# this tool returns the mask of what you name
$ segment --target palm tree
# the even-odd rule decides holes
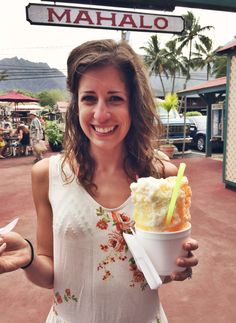
[[[180,44],[180,49],[183,49],[184,47],[188,47],[188,61],[186,79],[185,78],[184,89],[185,89],[187,85],[187,82],[190,78],[190,70],[192,62],[191,63],[192,56],[193,46],[199,43],[205,43],[209,38],[204,35],[204,32],[213,28],[215,27],[209,25],[207,26],[202,27],[199,23],[199,19],[195,17],[193,13],[189,11],[188,12],[185,16],[184,14],[183,16],[185,20],[185,29],[181,35],[177,37],[177,40]]]
[[[213,28],[215,27],[209,25],[207,26],[202,27],[199,23],[199,19],[195,17],[193,13],[189,11],[188,11],[186,15],[183,15],[183,16],[185,20],[185,29],[181,35],[177,37],[178,42],[180,42],[180,48],[183,49],[184,47],[188,47],[188,48],[187,71],[184,86],[184,90],[187,86],[187,82],[190,78],[190,69],[193,63],[192,58],[192,53],[194,44],[196,47],[196,44],[205,42],[207,37],[204,34],[204,32]],[[184,105],[184,139],[187,137],[186,136],[186,121],[187,101],[185,96]],[[185,141],[186,140],[184,140],[182,152],[184,153],[185,147]],[[182,105],[182,98],[181,100],[181,107]]]
[[[213,74],[217,77],[216,78],[222,77],[227,75],[227,56],[216,56],[215,62],[214,62],[212,74]]]
[[[168,60],[166,61],[167,67],[172,79],[172,86],[171,93],[174,93],[175,84],[176,74],[179,74],[186,75],[187,71],[186,66],[186,62],[187,58],[182,55],[182,50],[178,47],[177,46],[177,39],[172,39],[165,44],[165,49],[163,49],[163,54],[166,58]]]
[[[148,42],[147,47],[141,47],[139,48],[143,49],[146,53],[144,60],[146,64],[149,68],[150,70],[150,74],[154,73],[155,76],[159,76],[163,91],[163,95],[165,96],[165,89],[163,81],[163,74],[168,79],[167,67],[166,63],[167,61],[163,53],[163,49],[161,49],[159,41],[157,35],[152,35],[149,41]]]
[[[195,45],[197,52],[194,52],[193,55],[193,60],[196,66],[197,67],[202,68],[206,66],[207,70],[207,80],[209,80],[209,76],[213,74],[213,67],[215,62],[217,58],[216,54],[216,50],[213,50],[212,45],[212,40],[207,37],[206,37],[201,44],[197,44]]]

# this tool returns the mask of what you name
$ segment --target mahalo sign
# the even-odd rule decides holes
[[[124,30],[158,32],[169,33],[181,33],[184,29],[184,19],[180,16],[156,15],[136,12],[101,9],[94,9],[82,7],[60,6],[47,5],[33,4],[29,4],[26,8],[26,13],[27,19],[31,24],[42,25],[71,26],[70,27],[100,28],[122,30]]]

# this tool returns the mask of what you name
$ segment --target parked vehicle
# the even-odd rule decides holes
[[[191,146],[201,152],[204,152],[206,148],[206,138],[207,120],[207,116],[202,115],[204,116],[188,116],[188,120],[192,123],[191,132],[191,134],[190,134],[193,139]],[[215,140],[213,141],[212,142],[212,147],[213,149],[220,148],[222,149],[223,145],[223,141],[221,140]]]
[[[181,150],[183,145],[184,139],[184,118],[180,116],[177,110],[176,109],[172,109],[169,113],[169,136],[170,142],[174,144],[178,149],[179,150]],[[186,127],[185,149],[188,149],[191,142],[192,141],[191,132],[192,123],[187,119],[186,118],[186,123],[185,127]],[[160,116],[160,118],[165,129],[166,129],[168,121],[168,115],[166,110],[158,105],[157,109]],[[161,141],[165,142],[166,138],[166,132],[164,131]]]

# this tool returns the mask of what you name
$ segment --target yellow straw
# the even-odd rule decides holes
[[[181,181],[183,177],[186,166],[186,164],[184,163],[180,163],[180,164],[176,180],[176,183],[173,189],[172,195],[167,214],[166,223],[166,225],[168,225],[172,222],[171,221],[173,214],[177,198],[181,183]]]

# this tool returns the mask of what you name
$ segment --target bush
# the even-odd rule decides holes
[[[202,113],[198,111],[188,111],[190,112],[186,112],[186,116],[202,116]]]
[[[61,145],[63,141],[63,134],[60,129],[58,123],[55,121],[47,121],[45,127],[45,133],[47,137],[49,144],[57,145]]]

